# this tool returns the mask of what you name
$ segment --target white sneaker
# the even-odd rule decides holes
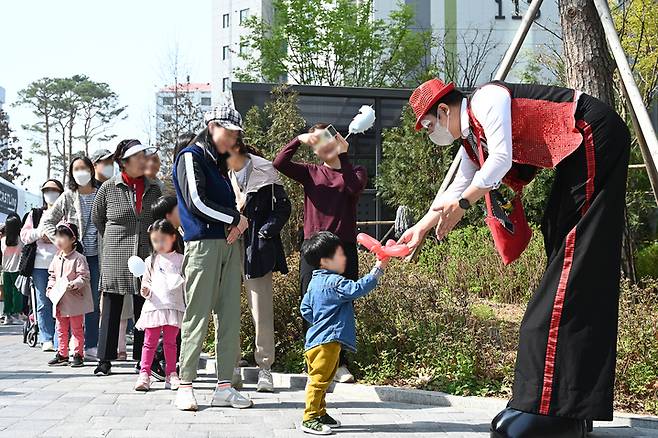
[[[260,369],[258,376],[257,388],[257,392],[273,392],[274,390],[273,382],[273,378],[270,370]]]
[[[351,373],[346,366],[340,366],[337,370],[333,380],[336,382],[341,383],[354,383],[355,379],[353,375]]]
[[[238,391],[243,389],[243,383],[240,368],[234,368],[234,370],[231,381],[231,386]]]
[[[185,411],[198,411],[198,406],[193,390],[192,386],[183,386],[178,389],[175,401],[175,405],[177,409]]]
[[[55,351],[54,348],[53,342],[51,341],[46,341],[42,343],[42,351],[45,352],[51,352]]]
[[[92,347],[92,348],[85,349],[85,359],[96,361],[97,359],[97,349],[96,347]]]
[[[178,375],[176,372],[172,372],[170,375],[166,376],[165,383],[165,389],[169,389],[175,391],[176,389],[177,391],[180,386],[180,380]]]
[[[235,408],[242,409],[251,407],[253,404],[252,400],[244,396],[234,388],[228,386],[222,389],[218,388],[215,389],[211,403],[211,406],[216,407],[227,407],[229,406]]]

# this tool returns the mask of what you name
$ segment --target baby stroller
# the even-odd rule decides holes
[[[36,316],[36,293],[32,283],[31,277],[27,277],[20,275],[16,283],[17,288],[21,291],[22,294],[28,296],[29,315],[23,326],[23,342],[32,347],[37,347],[39,329]]]

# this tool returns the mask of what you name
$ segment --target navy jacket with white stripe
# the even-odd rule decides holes
[[[213,146],[208,146],[202,141],[198,141],[179,151],[173,171],[173,179],[177,195],[182,226],[184,230],[184,241],[190,241],[226,238],[226,226],[239,224],[240,214],[236,207],[235,197],[229,178],[220,171],[217,154]]]

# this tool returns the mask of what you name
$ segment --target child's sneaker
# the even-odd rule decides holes
[[[142,391],[147,392],[150,388],[150,376],[148,373],[144,372],[140,372],[139,376],[135,385],[134,388],[135,391]]]
[[[191,384],[189,385],[183,385],[179,386],[176,397],[175,401],[175,405],[177,409],[185,411],[194,411],[198,410],[197,402]]]
[[[253,404],[252,400],[244,396],[235,389],[228,385],[220,389],[219,386],[215,389],[211,403],[211,406],[216,407],[227,407],[229,406],[235,408],[242,409],[251,407]]]
[[[50,366],[65,366],[69,364],[69,360],[68,357],[61,356],[59,353],[56,353],[55,357],[48,362],[49,367]]]
[[[332,428],[320,422],[318,418],[312,418],[314,419],[303,421],[301,427],[302,431],[306,433],[318,435],[328,435],[332,434]]]
[[[354,383],[355,379],[353,375],[346,366],[342,365],[343,366],[339,366],[337,370],[333,380],[336,382],[341,383]]]
[[[81,355],[77,354],[76,353],[73,357],[72,364],[71,362],[71,367],[82,367],[84,364],[83,358]]]
[[[341,424],[340,422],[329,415],[325,413],[326,414],[322,416],[317,418],[317,420],[323,424],[328,426],[332,428],[333,429],[338,428],[342,425]]]
[[[178,390],[180,385],[180,380],[177,373],[173,372],[167,376],[165,380],[165,389]]]

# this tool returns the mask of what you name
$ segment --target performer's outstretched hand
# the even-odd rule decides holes
[[[411,249],[413,249],[419,245],[424,237],[426,231],[420,223],[419,223],[406,230],[399,239],[397,243],[400,244],[405,244]]]
[[[439,221],[436,228],[436,236],[438,240],[442,240],[457,224],[464,217],[465,210],[460,207],[457,199],[432,208],[432,210],[440,213]]]

